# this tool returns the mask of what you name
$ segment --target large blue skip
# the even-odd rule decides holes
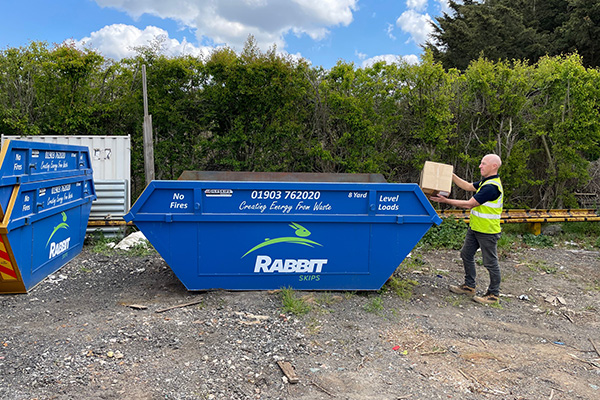
[[[226,289],[231,290],[263,290],[289,287],[299,290],[378,290],[385,282],[433,224],[440,224],[441,220],[417,184],[367,183],[207,181],[152,181],[125,217],[126,222],[133,221],[162,256],[188,290]]]
[[[88,147],[12,140],[5,142],[0,153],[0,294],[25,293],[63,266],[81,252],[92,202],[96,198]]]

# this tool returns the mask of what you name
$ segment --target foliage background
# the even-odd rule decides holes
[[[536,63],[480,58],[471,61],[465,70],[445,69],[427,50],[418,65],[378,63],[364,69],[341,61],[330,70],[310,66],[306,61],[278,55],[275,49],[261,53],[251,37],[240,55],[227,48],[216,50],[207,59],[163,56],[160,41],[138,49],[136,57],[115,62],[91,50],[82,51],[66,45],[51,46],[37,41],[20,48],[9,48],[0,52],[0,133],[11,135],[132,135],[132,186],[136,197],[144,188],[142,140],[143,105],[142,98],[141,65],[147,65],[149,108],[152,115],[157,179],[176,179],[183,170],[206,170],[381,173],[391,182],[418,182],[420,170],[425,159],[454,165],[456,173],[471,181],[479,179],[478,165],[482,156],[491,151],[500,155],[504,162],[501,172],[506,192],[505,206],[540,208],[577,206],[574,193],[589,182],[588,165],[600,157],[599,69],[584,66],[578,54],[540,58]]]

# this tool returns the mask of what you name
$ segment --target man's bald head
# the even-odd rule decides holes
[[[492,176],[497,174],[500,167],[502,163],[501,159],[498,155],[494,154],[486,154],[482,159],[479,167],[481,172],[482,177],[486,178],[487,177]]]

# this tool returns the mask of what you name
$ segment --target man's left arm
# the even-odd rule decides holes
[[[469,209],[479,206],[481,204],[473,196],[468,200],[449,199],[445,197],[441,196],[431,196],[430,199],[439,203],[443,203],[448,204],[454,207]]]

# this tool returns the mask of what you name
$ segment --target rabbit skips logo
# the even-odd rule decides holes
[[[61,213],[63,222],[54,227],[53,231],[48,239],[46,247],[49,248],[49,255],[48,259],[52,258],[63,253],[69,249],[70,242],[71,238],[69,237],[61,241],[57,242],[51,242],[54,235],[61,229],[68,229],[69,225],[66,223],[67,219],[67,215],[63,212]]]
[[[323,266],[327,264],[328,259],[273,259],[266,255],[257,255],[254,270],[255,273],[263,272],[268,273],[321,273]],[[270,239],[268,238],[245,253],[242,258],[255,251],[273,245],[284,243],[300,245],[311,247],[317,246],[322,247],[322,245],[307,238],[312,233],[299,224],[293,222],[289,225],[295,232],[295,236],[282,237]]]

